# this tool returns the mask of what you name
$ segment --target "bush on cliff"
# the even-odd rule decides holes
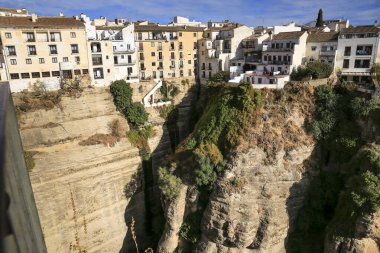
[[[305,66],[298,66],[298,68],[294,68],[291,73],[290,77],[292,81],[304,81],[312,79],[319,79],[326,78],[330,76],[333,70],[332,66],[329,64],[324,62],[318,61],[313,61],[315,62],[310,62]]]
[[[169,200],[172,200],[178,197],[180,193],[181,187],[182,182],[181,179],[170,173],[168,169],[160,167],[158,171],[158,185],[164,197]]]
[[[123,112],[126,108],[130,106],[132,102],[132,97],[133,91],[129,83],[128,83],[124,80],[117,80],[111,83],[110,90],[111,94],[113,95],[114,103],[118,111]]]
[[[140,103],[138,102],[134,102],[136,103],[129,104],[131,105],[124,109],[128,120],[130,123],[136,126],[140,126],[145,124],[148,120],[148,114],[145,110],[144,106]]]

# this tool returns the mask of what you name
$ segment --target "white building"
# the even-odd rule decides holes
[[[236,64],[244,64],[244,51],[241,43],[244,39],[253,34],[253,29],[248,27],[235,24],[220,28],[215,27],[209,28],[204,32],[203,37],[199,43],[199,50],[200,78],[201,83],[206,83],[206,81],[216,73],[220,71],[229,71],[232,60]]]
[[[0,16],[8,16],[19,17],[23,17],[30,16],[29,12],[24,8],[20,9],[12,8],[0,8]]]
[[[360,84],[369,84],[370,82],[371,69],[374,63],[380,63],[380,28],[372,25],[373,26],[360,26],[343,29],[340,33],[338,41],[338,47],[336,55],[336,68],[342,79],[349,81],[353,81]]]
[[[283,74],[289,74],[293,69],[306,62],[306,43],[308,35],[306,31],[299,31],[295,32],[285,32],[273,35],[269,39],[263,43],[262,64],[258,65],[258,70],[270,73],[273,72],[278,71]]]
[[[85,25],[87,34],[90,63],[90,75],[93,80],[94,85],[99,86],[108,86],[113,81],[123,79],[129,82],[138,82],[138,72],[136,58],[134,27],[134,23],[126,23],[125,19],[115,19],[115,22],[110,22],[103,18],[92,21],[85,15],[81,13],[81,18]]]
[[[170,26],[189,26],[202,27],[206,27],[206,25],[194,20],[192,21],[188,20],[190,19],[185,17],[180,16],[176,16],[172,19],[174,20],[167,25]]]
[[[317,32],[313,32],[309,33],[307,40],[306,57],[308,62],[312,62],[318,60],[334,65],[335,63],[335,57],[338,44],[338,37],[339,33],[334,31],[328,32],[319,31]]]

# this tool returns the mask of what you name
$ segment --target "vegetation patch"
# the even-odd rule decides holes
[[[158,173],[158,185],[160,189],[163,196],[168,200],[173,200],[179,196],[181,188],[182,183],[181,179],[174,175],[170,173],[168,169],[164,168],[159,168]]]
[[[35,166],[34,155],[38,154],[40,152],[34,151],[24,151],[24,158],[27,170],[29,171],[27,172],[31,172]]]
[[[115,145],[119,140],[119,138],[114,136],[110,134],[97,134],[90,136],[88,139],[80,141],[78,144],[81,146],[87,146],[101,144],[106,145],[104,146],[114,147]]]
[[[329,64],[324,62],[318,61],[312,61],[314,62],[310,62],[305,66],[298,66],[298,68],[293,68],[292,73],[291,72],[290,77],[292,81],[306,81],[312,79],[317,79],[328,78],[331,74],[333,70],[333,66]]]

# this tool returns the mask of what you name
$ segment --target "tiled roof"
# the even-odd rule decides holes
[[[6,12],[14,14],[27,14],[27,10],[25,9],[8,8],[0,8],[0,12]]]
[[[277,40],[292,39],[297,39],[301,37],[305,32],[306,31],[298,31],[294,32],[284,32],[273,35],[273,40]]]
[[[121,30],[126,26],[96,26],[96,30]]]
[[[194,32],[201,32],[205,29],[201,27],[187,26],[169,26],[149,25],[136,25],[135,27],[135,31],[138,32],[146,32],[155,31],[170,32],[185,31]]]
[[[308,35],[307,42],[324,42],[337,41],[339,33],[337,32],[313,32]]]
[[[343,34],[352,33],[366,33],[368,32],[373,33],[380,32],[380,28],[376,26],[372,25],[368,25],[364,26],[359,26],[347,28],[342,29],[341,33]]]
[[[37,19],[34,23],[32,20],[32,17],[4,17],[0,16],[0,27],[11,28],[9,27],[18,28],[75,28],[84,28],[84,24],[79,20],[73,18],[59,17],[37,17]]]

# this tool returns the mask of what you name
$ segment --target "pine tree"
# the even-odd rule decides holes
[[[324,24],[323,19],[323,13],[322,9],[319,9],[318,16],[316,22],[316,27],[323,27],[323,22]]]

